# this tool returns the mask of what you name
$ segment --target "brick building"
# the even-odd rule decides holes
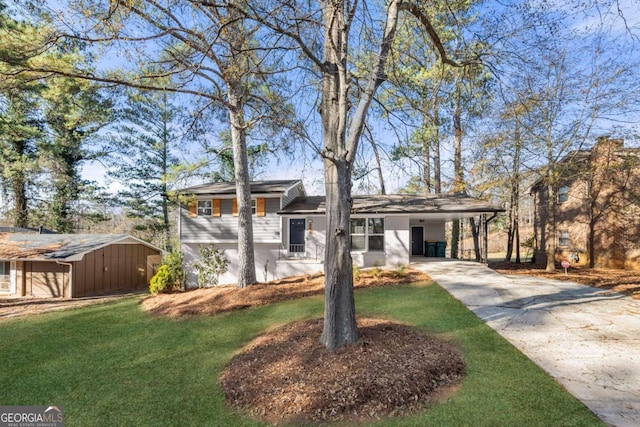
[[[580,150],[571,152],[556,165],[556,176],[552,191],[553,209],[550,216],[548,207],[549,189],[546,180],[540,180],[533,185],[531,192],[535,204],[534,229],[536,244],[536,262],[546,263],[546,248],[553,237],[556,243],[555,261],[569,260],[572,264],[640,270],[640,148],[625,148],[623,140],[600,137],[591,150]],[[553,219],[555,215],[555,238],[553,235]]]

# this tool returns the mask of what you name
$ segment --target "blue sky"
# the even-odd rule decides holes
[[[572,21],[566,23],[566,31],[573,30],[582,35],[591,35],[604,23],[607,29],[608,35],[619,40],[619,45],[615,54],[640,62],[638,53],[640,48],[640,5],[638,0],[622,0],[612,3],[614,9],[591,8],[589,15],[580,10],[573,10],[573,2],[560,1],[544,3],[558,10],[570,11],[573,17]],[[312,149],[300,150],[295,155],[293,160],[285,157],[271,160],[258,177],[262,179],[289,179],[302,178],[309,194],[323,194],[322,175],[322,163]],[[410,176],[416,172],[407,163],[399,164],[386,159],[383,167],[387,192],[396,192],[404,186]],[[390,131],[384,122],[371,123],[376,130],[376,140],[387,148],[397,142],[397,135]],[[85,178],[104,183],[105,168],[97,163],[85,164],[83,172]],[[609,121],[601,121],[594,131],[593,140],[599,134],[606,133],[616,125],[628,127],[629,123],[617,123]],[[442,144],[442,151],[445,173],[450,169],[451,149],[450,139],[446,138]],[[104,60],[111,67],[127,61],[118,51],[110,50]],[[477,136],[476,132],[481,125],[474,124],[475,129],[467,129],[465,136],[468,142]],[[637,123],[638,107],[635,112],[631,111],[623,120]],[[122,186],[114,182],[109,185],[110,191],[116,191]],[[630,91],[639,91],[638,85],[629,88]],[[624,18],[615,13],[618,6]],[[498,3],[487,2],[493,6]],[[362,140],[361,146],[367,144]],[[361,191],[355,187],[354,192]],[[316,140],[320,140],[319,134]],[[315,119],[317,124],[317,113]]]

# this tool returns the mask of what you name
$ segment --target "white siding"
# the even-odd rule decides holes
[[[276,268],[276,273],[279,278],[284,278],[294,276],[319,273],[324,274],[324,266],[323,262],[317,262],[310,260],[282,259],[277,261]]]
[[[278,258],[279,244],[255,244],[256,277],[259,282],[265,281],[265,266],[266,272],[267,280],[274,280],[276,278],[276,262]],[[233,284],[237,283],[238,261],[238,255],[237,244],[221,243],[215,246],[225,250],[225,255],[229,261],[228,272],[223,275],[219,278],[219,285]],[[187,275],[187,287],[194,288],[198,287],[197,273],[192,266],[193,262],[199,258],[199,244],[183,244],[182,249],[184,257],[184,264]]]
[[[410,243],[410,237],[409,216],[385,217],[385,242],[386,266],[392,267],[400,264],[409,265],[411,248]]]
[[[409,222],[411,226],[422,226],[424,230],[424,241],[446,241],[445,228],[445,219],[427,219],[421,220],[424,222],[418,222],[421,221],[417,219],[413,219]]]

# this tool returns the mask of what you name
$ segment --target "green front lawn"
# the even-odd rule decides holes
[[[153,317],[139,310],[137,298],[78,309],[0,322],[0,405],[64,405],[66,426],[249,426],[263,424],[234,413],[225,406],[224,397],[217,383],[218,375],[235,352],[266,328],[296,320],[322,316],[323,297],[317,296],[218,316],[176,320]],[[467,374],[458,392],[445,403],[412,416],[384,421],[381,425],[414,426],[581,426],[604,425],[587,409],[518,351],[437,285],[429,283],[358,290],[356,296],[359,315],[384,317],[413,324],[457,344],[462,351],[467,365]]]

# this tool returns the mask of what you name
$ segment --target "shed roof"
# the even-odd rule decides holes
[[[236,194],[236,186],[235,182],[220,182],[218,183],[207,183],[178,190],[178,193],[201,195],[213,195]],[[298,180],[272,180],[268,181],[250,181],[250,189],[251,193],[256,194],[283,193],[293,186],[302,181]]]
[[[0,259],[13,260],[67,261],[80,261],[88,253],[111,244],[122,243],[138,243],[162,252],[159,248],[132,236],[124,234],[39,234],[17,233],[0,233]]]
[[[463,194],[415,195],[408,195],[395,195],[353,196],[352,214],[432,214],[436,213],[453,215],[462,214],[504,212],[503,208],[492,203]],[[298,198],[281,210],[278,214],[326,214],[326,199],[323,195]]]

